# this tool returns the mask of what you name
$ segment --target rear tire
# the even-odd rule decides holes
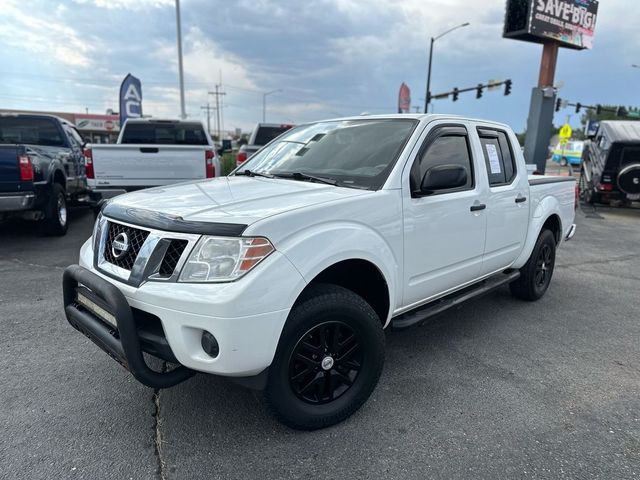
[[[370,396],[377,384],[384,364],[384,335],[381,322],[374,310],[365,300],[351,291],[335,285],[319,284],[311,287],[291,310],[280,339],[273,363],[270,367],[265,396],[268,405],[276,418],[283,423],[295,429],[312,430],[327,427],[342,421],[354,413]]]
[[[560,166],[565,167],[568,165],[568,161],[566,157],[562,157],[559,162]]]
[[[530,257],[527,262],[520,270],[520,277],[509,285],[512,295],[520,299],[528,301],[535,301],[541,298],[545,293],[550,283],[553,273],[555,262],[556,240],[554,234],[549,230],[545,229],[540,233]]]
[[[66,234],[68,226],[68,213],[65,189],[59,184],[53,183],[48,201],[44,211],[44,218],[42,226],[43,233],[46,235],[61,236]]]

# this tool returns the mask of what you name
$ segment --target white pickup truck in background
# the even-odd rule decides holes
[[[212,140],[201,122],[197,121],[163,120],[148,118],[128,119],[123,125],[116,144],[97,144],[87,145],[84,151],[88,185],[91,190],[91,199],[96,202],[127,192],[146,188],[199,179],[212,178],[221,174],[220,162]]]
[[[241,146],[237,154],[236,161],[236,166],[239,166],[254,154],[261,148],[294,126],[290,124],[258,123],[252,132],[248,140],[247,144]]]
[[[532,301],[542,298],[550,284],[558,246],[574,235],[575,179],[571,177],[529,176],[514,132],[504,124],[452,116],[409,114],[345,118],[295,127],[264,147],[230,176],[132,193],[110,200],[97,219],[93,235],[81,248],[79,265],[69,266],[64,274],[64,301],[67,320],[149,387],[171,387],[198,372],[220,375],[263,390],[269,405],[279,420],[295,428],[315,430],[346,419],[367,400],[378,382],[384,363],[385,327],[400,329],[415,325],[462,302],[507,284],[516,298]],[[151,370],[144,361],[143,351],[178,366],[162,372]]]

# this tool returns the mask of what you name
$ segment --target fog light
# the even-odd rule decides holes
[[[219,353],[219,346],[217,341],[215,337],[210,333],[206,331],[203,331],[201,339],[201,345],[204,350],[207,354],[213,358],[217,357]]]

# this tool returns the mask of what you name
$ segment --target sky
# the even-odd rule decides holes
[[[404,81],[412,90],[412,105],[424,106],[429,38],[463,22],[471,23],[437,40],[433,58],[432,92],[436,93],[509,78],[513,81],[512,94],[504,97],[502,89],[485,93],[477,100],[474,92],[460,94],[459,101],[434,100],[434,112],[459,114],[505,122],[519,132],[525,129],[531,91],[537,82],[542,45],[502,38],[505,0],[181,0],[186,107],[188,118],[205,120],[204,104],[215,101],[209,93],[220,82],[224,92],[222,114],[225,129],[249,129],[262,118],[263,93],[278,90],[267,97],[267,122],[298,123],[363,113],[395,113],[399,86]],[[180,112],[174,0],[0,0],[0,108],[103,113],[109,108],[117,111],[119,84],[128,72],[142,81],[144,113],[163,118],[177,118]],[[640,2],[628,0],[601,0],[599,9],[593,50],[560,50],[556,74],[559,96],[574,103],[637,106],[640,69],[630,65],[640,63],[640,32],[635,21],[640,17]],[[569,107],[557,113],[554,122],[557,126],[568,120],[576,128],[580,117]]]

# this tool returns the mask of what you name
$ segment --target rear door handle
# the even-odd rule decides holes
[[[527,197],[523,196],[519,196],[515,198],[515,203],[521,203],[526,201],[527,199]]]
[[[470,207],[470,211],[475,212],[473,211],[478,211],[483,210],[486,208],[486,204],[475,204],[477,205],[473,205]]]

